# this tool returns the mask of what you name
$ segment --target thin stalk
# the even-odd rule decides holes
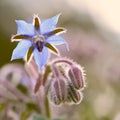
[[[60,75],[59,71],[55,65],[53,63],[52,67],[55,77],[58,78],[60,77]]]
[[[73,65],[73,64],[70,60],[66,59],[60,59],[56,60],[53,62],[54,64],[59,63],[63,63],[61,62],[66,63],[69,65]]]
[[[51,114],[49,102],[47,95],[45,98],[45,109],[47,118],[50,120],[51,116]]]

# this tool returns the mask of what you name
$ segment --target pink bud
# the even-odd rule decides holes
[[[56,105],[60,105],[59,104],[64,102],[66,98],[67,92],[66,82],[65,82],[64,78],[60,78],[58,79],[54,79],[51,85],[51,87],[49,93],[51,101]]]
[[[68,71],[68,75],[70,79],[70,81],[76,89],[80,89],[85,87],[85,83],[84,78],[83,70],[80,66],[80,68],[77,66],[71,66],[71,67]]]
[[[66,102],[68,103],[72,103],[79,104],[81,102],[82,98],[82,93],[81,95],[80,91],[78,91],[74,88],[73,84],[70,84],[69,82],[67,92],[67,97]]]

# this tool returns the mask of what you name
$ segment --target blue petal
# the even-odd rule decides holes
[[[45,47],[44,46],[42,52],[39,52],[37,48],[35,48],[33,52],[35,61],[39,68],[40,69],[45,65],[49,57],[48,49]]]
[[[67,49],[69,50],[68,43],[61,37],[57,35],[53,35],[55,36],[52,36],[45,40],[47,41],[44,42],[47,42],[51,44],[56,45],[66,44]]]
[[[35,33],[34,26],[32,24],[28,23],[24,22],[26,21],[20,20],[16,20],[16,23],[18,27],[17,34],[20,34],[33,36]]]
[[[18,44],[16,48],[14,50],[12,54],[11,60],[22,58],[24,58],[28,50],[32,44],[30,41],[26,40],[21,40]]]
[[[57,15],[42,22],[40,28],[41,34],[43,34],[47,33],[51,31],[55,28],[59,18],[60,14]]]

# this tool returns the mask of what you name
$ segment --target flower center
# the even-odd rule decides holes
[[[38,50],[40,53],[42,51],[44,44],[44,39],[45,39],[43,35],[37,34],[33,37],[32,38],[33,44]]]
[[[43,42],[44,40],[44,36],[40,35],[36,35],[32,38],[33,42],[33,43],[37,43],[39,41]]]

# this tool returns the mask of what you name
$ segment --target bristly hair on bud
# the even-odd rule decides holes
[[[72,85],[69,81],[67,87],[67,97],[66,102],[70,104],[78,104],[82,101],[83,97],[82,93],[74,88],[73,83]]]
[[[68,70],[68,74],[70,82],[71,82],[76,89],[81,90],[79,89],[84,89],[85,85],[85,81],[83,68],[79,65],[80,66],[76,65],[71,65],[70,69]]]
[[[50,86],[49,93],[49,97],[51,102],[55,104],[53,105],[70,104],[79,104],[82,100],[83,97],[82,92],[83,88],[84,90],[85,84],[84,71],[82,67],[76,63],[69,59],[68,59],[61,58],[56,60],[52,62],[51,62],[53,78],[51,79],[53,79]]]
[[[61,77],[60,79],[54,79],[51,85],[49,92],[49,94],[51,102],[55,104],[56,105],[60,105],[61,103],[65,103],[63,102],[65,101],[67,96],[67,92],[66,81],[65,82],[64,78]]]

